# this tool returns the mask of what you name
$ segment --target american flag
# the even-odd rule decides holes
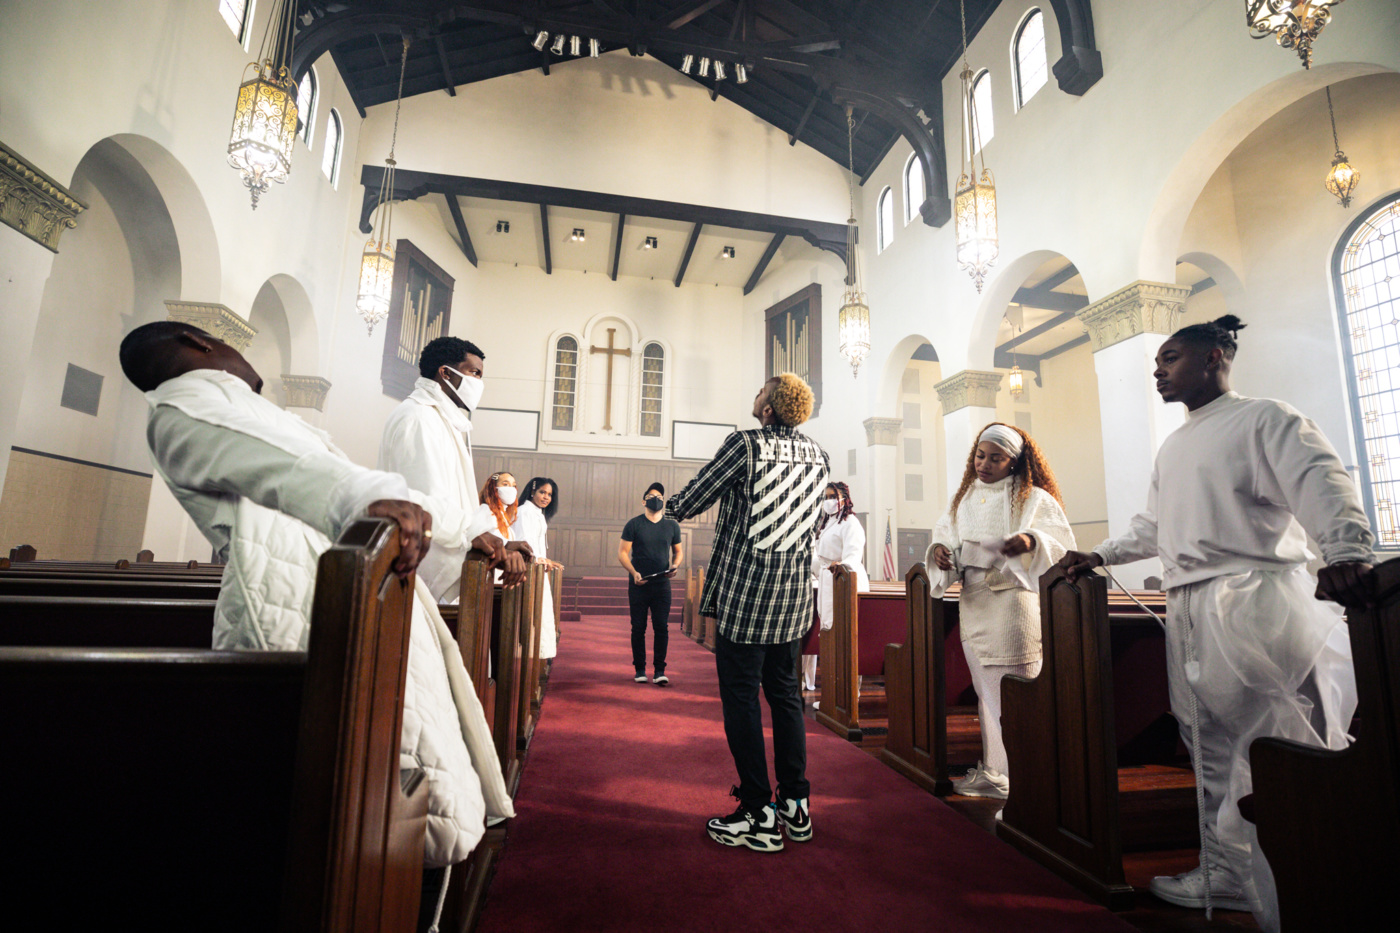
[[[891,524],[889,519],[887,519],[887,525],[883,556],[883,565],[884,579],[888,581],[895,580],[896,570],[892,543]]]

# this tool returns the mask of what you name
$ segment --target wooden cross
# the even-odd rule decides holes
[[[613,362],[614,356],[623,356],[630,357],[632,353],[631,349],[614,349],[614,337],[616,328],[607,328],[608,344],[606,348],[593,346],[590,347],[590,355],[600,353],[607,354],[606,383],[606,398],[605,419],[603,430],[608,431],[612,430],[611,421],[611,397],[613,382]]]

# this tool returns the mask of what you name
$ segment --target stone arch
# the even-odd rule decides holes
[[[886,357],[880,370],[877,382],[875,411],[876,417],[895,418],[900,416],[898,408],[901,382],[906,368],[913,356],[920,346],[927,344],[934,347],[937,354],[937,348],[933,341],[922,334],[914,333],[906,336],[896,343]]]
[[[1227,307],[1240,308],[1244,305],[1245,293],[1242,278],[1230,264],[1212,253],[1201,251],[1191,251],[1178,256],[1178,261],[1192,264],[1206,272],[1216,284]]]
[[[1007,309],[1029,275],[1042,264],[1057,257],[1067,258],[1063,252],[1051,249],[1031,250],[1005,264],[986,287],[975,312],[969,337],[966,369],[990,370],[993,366],[998,328]],[[1095,293],[1092,289],[1088,289],[1091,298]]]
[[[304,286],[290,274],[280,273],[270,277],[263,287],[272,289],[280,300],[288,328],[288,372],[299,375],[321,375],[319,368],[319,339],[318,326],[310,297]]]
[[[1310,94],[1343,80],[1396,70],[1383,65],[1364,62],[1316,64],[1311,70],[1297,70],[1256,90],[1239,101],[1214,122],[1188,148],[1168,176],[1156,198],[1145,228],[1138,260],[1139,278],[1150,281],[1174,282],[1173,270],[1182,236],[1191,212],[1213,174],[1248,136],[1279,112]]]

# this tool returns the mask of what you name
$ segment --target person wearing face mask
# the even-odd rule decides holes
[[[831,630],[833,617],[833,575],[827,569],[838,562],[856,573],[858,592],[869,592],[870,582],[863,561],[866,539],[863,528],[854,515],[848,484],[830,481],[823,492],[822,513],[817,526],[817,542],[812,559],[813,586],[817,591],[817,614],[820,631]],[[815,690],[818,638],[815,624],[803,641],[802,673],[805,690]]]
[[[1010,788],[1000,722],[1000,683],[1006,674],[1035,678],[1043,665],[1038,583],[1040,576],[1076,545],[1053,473],[1040,448],[1028,434],[1012,426],[995,422],[984,428],[970,453],[962,480],[946,515],[938,523],[925,559],[934,598],[960,578],[963,584],[959,601],[960,635],[979,703],[983,759],[956,784],[954,793],[1005,800]]]
[[[664,516],[664,486],[653,482],[644,493],[645,513],[631,518],[623,529],[617,557],[629,575],[629,604],[631,624],[631,640],[636,683],[646,683],[645,639],[648,614],[651,618],[653,633],[653,683],[659,686],[669,685],[669,679],[665,672],[668,643],[668,623],[671,605],[671,578],[683,560],[681,531],[677,522]]]
[[[418,569],[419,576],[439,602],[453,603],[458,599],[463,560],[473,545],[492,553],[495,562],[502,565],[509,580],[523,576],[524,557],[510,557],[506,544],[509,537],[493,533],[494,522],[473,530],[472,521],[479,504],[470,443],[472,424],[468,414],[479,405],[483,390],[484,354],[473,342],[454,337],[439,337],[429,342],[420,354],[419,373],[412,392],[390,414],[382,434],[378,465],[381,470],[399,473],[407,480],[409,487],[431,497],[435,522],[433,547]]]

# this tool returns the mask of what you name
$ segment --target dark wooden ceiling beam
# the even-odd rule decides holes
[[[1089,302],[1086,296],[1051,291],[1039,287],[1031,289],[1023,288],[1017,290],[1012,299],[1013,303],[1035,308],[1059,312],[1076,312],[1088,306]]]
[[[784,234],[779,233],[772,237],[752,272],[743,289],[744,296],[750,294],[758,284],[771,261],[775,256],[785,237]]]
[[[1010,350],[1003,347],[999,347],[994,350],[994,367],[998,368],[1009,369],[1014,365],[1019,367],[1022,371],[1032,373],[1038,386],[1041,382],[1041,371],[1040,366],[1043,356],[1031,354],[1013,354]]]
[[[547,274],[552,274],[552,264],[548,209],[548,203],[539,203],[543,248],[544,270]]]
[[[451,68],[450,68],[440,35],[433,35],[434,43],[439,61],[441,65],[443,78],[446,83],[445,89],[450,96],[456,97],[455,85]]]
[[[1096,46],[1090,0],[1050,0],[1060,32],[1062,58],[1054,64],[1052,70],[1062,91],[1077,96],[1082,95],[1103,76],[1102,58]]]
[[[794,147],[801,134],[805,126],[822,95],[821,91],[819,88],[813,95],[802,116],[793,132],[789,134],[789,145]]]
[[[1040,360],[1046,360],[1086,343],[1090,340],[1090,335],[1086,333],[1059,346],[1046,351],[1039,355]]]
[[[1047,332],[1072,321],[1076,318],[1076,312],[1068,311],[1060,314],[1027,331],[1015,336],[998,346],[998,350],[1010,350],[1036,338]]]
[[[367,114],[365,104],[362,97],[362,93],[348,73],[346,68],[342,66],[336,54],[332,51],[332,60],[341,76],[352,102],[361,118],[366,118]],[[297,77],[298,83],[301,77]]]
[[[626,213],[619,213],[618,216],[617,228],[610,276],[612,281],[616,281],[619,271],[620,261],[620,257],[626,220]]]
[[[1071,263],[1067,263],[1064,267],[1048,276],[1033,288],[1037,290],[1049,291],[1079,275],[1077,268]]]
[[[696,222],[693,227],[679,267],[674,280],[674,284],[677,288],[681,285],[703,225],[704,224]]]
[[[668,12],[664,15],[672,17],[670,21],[665,24],[668,29],[675,30],[679,29],[710,10],[720,5],[726,0],[693,0],[679,8]]]
[[[460,239],[460,244],[465,256],[474,267],[478,267],[478,259],[468,232],[457,196],[453,194],[446,194],[445,199]]]

